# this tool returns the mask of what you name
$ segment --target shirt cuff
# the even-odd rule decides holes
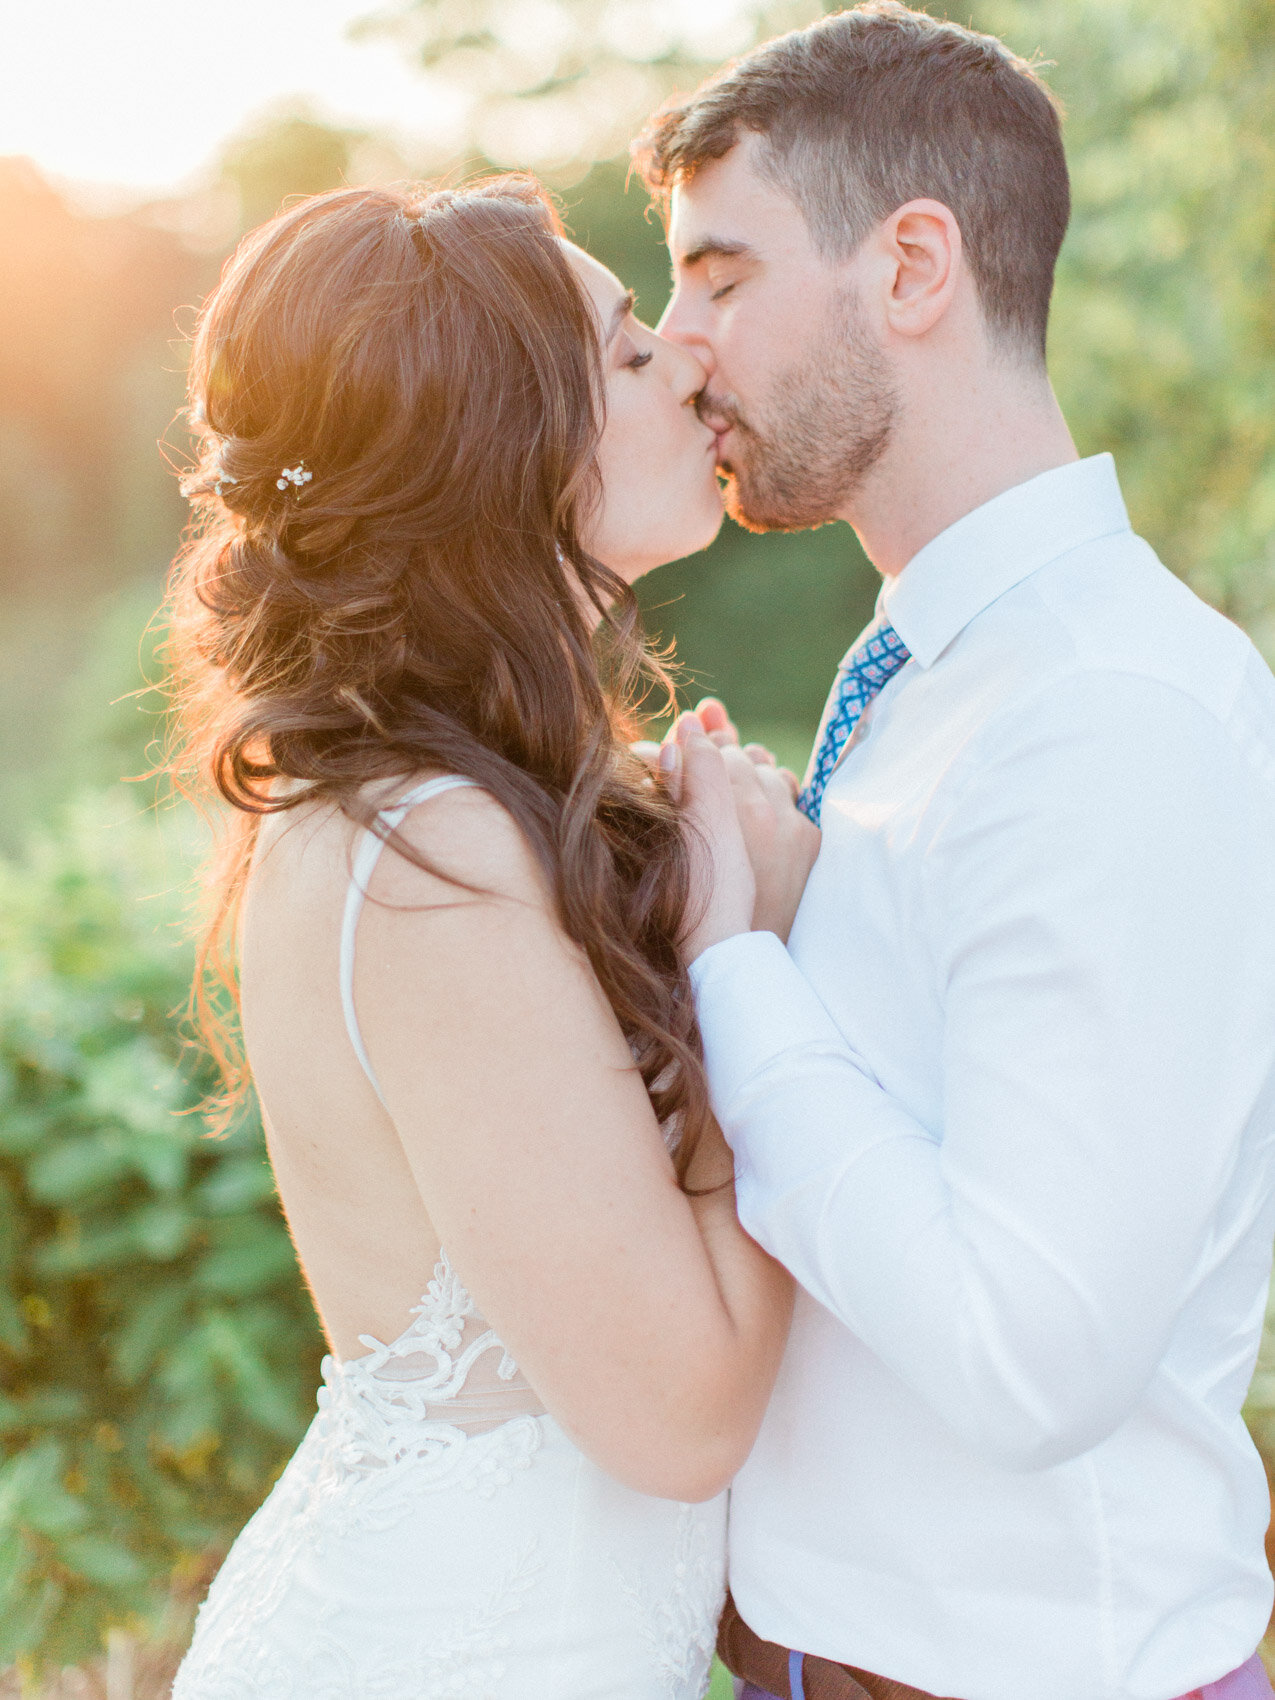
[[[720,1119],[728,1116],[731,1104],[747,1085],[781,1056],[795,1052],[833,1052],[861,1067],[860,1061],[777,935],[768,930],[735,935],[707,948],[690,966],[689,971],[704,1048],[705,1064],[715,1109]]]

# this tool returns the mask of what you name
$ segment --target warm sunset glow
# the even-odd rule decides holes
[[[392,129],[431,149],[446,148],[464,111],[464,96],[413,72],[393,43],[349,41],[348,24],[374,9],[369,0],[217,0],[213,6],[185,0],[47,0],[33,6],[0,0],[0,154],[27,154],[47,173],[147,190],[168,188],[190,178],[214,153],[222,140],[261,110],[302,99],[326,118]]]
[[[151,0],[43,0],[35,6],[0,0],[0,155],[27,155],[48,175],[145,194],[188,184],[227,137],[264,112],[301,104],[322,119],[363,127],[396,143],[403,158],[429,167],[472,144],[500,163],[537,166],[622,152],[633,126],[668,91],[650,66],[673,49],[707,65],[742,49],[752,37],[763,0],[613,0],[582,12],[568,0],[526,0],[491,11],[499,90],[472,88],[459,68],[444,65],[432,76],[411,64],[412,23],[393,33],[350,35],[351,24],[405,8],[371,0]],[[602,73],[530,102],[519,97],[539,83],[553,87],[559,50],[576,38],[586,15],[598,47],[615,61]]]

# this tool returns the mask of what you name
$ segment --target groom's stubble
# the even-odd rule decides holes
[[[890,442],[899,404],[884,355],[866,331],[857,294],[849,290],[836,297],[825,323],[813,330],[801,359],[777,375],[764,395],[745,410],[734,393],[715,394],[710,383],[701,400],[701,412],[716,426],[732,426],[731,441],[719,469],[726,475],[726,509],[739,525],[753,531],[794,531],[819,526],[841,515]]]

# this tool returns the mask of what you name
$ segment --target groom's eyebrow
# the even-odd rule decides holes
[[[689,269],[709,258],[724,258],[755,257],[755,251],[747,242],[708,235],[680,256],[680,265]]]

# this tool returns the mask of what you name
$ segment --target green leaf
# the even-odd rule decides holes
[[[48,1433],[54,1430],[67,1428],[83,1418],[88,1408],[88,1401],[84,1393],[65,1387],[53,1386],[30,1392],[20,1398],[6,1396],[0,1399],[0,1433],[19,1431]]]
[[[211,1215],[237,1214],[275,1196],[274,1180],[267,1160],[261,1154],[248,1157],[232,1157],[222,1162],[198,1187],[197,1196],[201,1207]]]
[[[65,1596],[65,1589],[59,1581],[41,1574],[38,1569],[30,1566],[16,1573],[14,1590],[7,1610],[0,1614],[0,1661],[6,1664],[38,1654],[47,1655],[47,1643],[52,1623]]]
[[[185,1103],[186,1090],[175,1067],[144,1034],[117,1046],[94,1060],[85,1077],[85,1110],[96,1119],[115,1121],[136,1132],[152,1135],[152,1140],[130,1144],[129,1155],[147,1174],[153,1166],[163,1187],[179,1184],[184,1165],[182,1159],[183,1129],[173,1113]]]
[[[135,1214],[122,1219],[88,1227],[73,1239],[52,1240],[37,1248],[32,1257],[33,1269],[42,1276],[55,1278],[128,1267],[145,1251]]]
[[[89,1581],[108,1588],[117,1588],[139,1583],[147,1574],[147,1568],[122,1544],[91,1533],[72,1536],[58,1544],[58,1558],[72,1571]]]
[[[123,1136],[119,1131],[113,1130],[79,1138],[68,1138],[39,1153],[28,1166],[27,1181],[34,1199],[50,1204],[71,1205],[83,1203],[101,1192],[129,1169],[129,1156]]]
[[[123,1383],[130,1386],[149,1371],[171,1337],[176,1334],[189,1302],[189,1294],[184,1284],[165,1285],[146,1297],[140,1299],[126,1317],[113,1343],[111,1355],[116,1371]]]
[[[42,1109],[36,1108],[18,1109],[11,1106],[0,1112],[0,1152],[22,1157],[37,1149],[48,1140],[52,1126],[56,1125],[56,1110],[50,1105]]]
[[[206,1322],[204,1336],[210,1354],[229,1375],[247,1415],[263,1427],[283,1437],[296,1433],[297,1413],[295,1406],[280,1388],[272,1368],[245,1329],[229,1313],[214,1313]]]
[[[45,1535],[56,1536],[80,1528],[88,1518],[84,1504],[62,1485],[65,1450],[53,1439],[46,1439],[8,1459],[0,1468],[0,1529],[27,1526]]]
[[[179,1254],[189,1242],[194,1224],[190,1212],[179,1202],[147,1205],[134,1213],[131,1222],[139,1244],[148,1256],[157,1260],[170,1260]]]
[[[244,1296],[262,1291],[296,1274],[296,1253],[281,1223],[253,1218],[237,1218],[230,1221],[220,1220],[212,1231],[213,1247],[200,1262],[196,1277],[199,1287],[206,1292],[229,1296]]]

